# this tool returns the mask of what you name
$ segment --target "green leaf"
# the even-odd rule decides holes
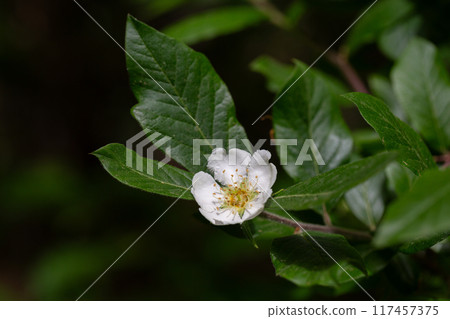
[[[397,252],[395,249],[389,248],[382,249],[380,250],[375,248],[369,244],[362,244],[360,245],[354,246],[363,258],[367,271],[368,275],[371,276],[382,270],[389,264],[390,260],[394,257]],[[354,279],[358,279],[357,277]]]
[[[413,174],[410,170],[401,165],[397,163],[391,163],[386,169],[386,173],[389,185],[391,189],[395,191],[395,193],[399,196],[409,191],[412,186],[416,180],[417,176]]]
[[[294,228],[289,226],[285,225],[269,220],[259,217],[258,217],[249,221],[252,230],[253,238],[258,241],[270,240],[281,237],[292,235],[294,232]]]
[[[126,185],[149,192],[184,199],[193,199],[189,189],[192,183],[193,174],[166,164],[158,169],[158,162],[153,160],[141,157],[133,151],[129,150],[134,160],[132,164],[142,161],[143,170],[137,170],[135,164],[131,167],[127,165],[126,157],[127,149],[122,144],[110,144],[101,148],[93,153],[101,162],[106,171],[112,175],[116,179]],[[150,164],[152,168],[153,175],[147,174],[147,168]]]
[[[436,47],[431,43],[422,39],[414,39],[410,43],[395,66],[392,72],[392,80],[394,87],[396,93],[406,114],[410,117],[413,127],[419,131],[427,142],[435,149],[444,153],[450,146],[450,80],[439,56]]]
[[[282,89],[284,85],[290,77],[294,69],[293,65],[282,63],[269,56],[262,55],[264,56],[260,56],[251,62],[250,69],[255,72],[259,73],[266,78],[266,86],[269,91],[273,93],[278,93]]]
[[[305,73],[307,66],[297,61],[295,70],[281,92],[285,92],[274,106],[272,111],[275,139],[293,139],[297,140],[297,145],[287,146],[287,165],[283,167],[292,179],[297,181],[306,179],[337,167],[348,158],[352,148],[352,138],[348,128],[342,118],[339,107],[325,82],[311,70]],[[298,158],[306,139],[311,139],[317,147],[325,164],[320,166],[312,151],[312,147],[308,150],[307,154],[311,155],[312,161],[305,161],[299,165]],[[281,161],[285,156],[281,153],[282,147],[277,147]],[[296,81],[301,76],[300,80]]]
[[[413,16],[400,22],[391,28],[384,31],[381,35],[378,41],[379,46],[381,51],[388,57],[394,60],[398,59],[410,41],[412,39],[416,36],[422,24],[422,20],[420,16]]]
[[[439,242],[430,248],[432,251],[438,254],[444,255],[448,255],[450,252],[450,236],[448,237],[440,242]]]
[[[427,249],[444,240],[450,236],[450,231],[447,232],[439,233],[430,237],[420,238],[413,241],[404,244],[399,247],[399,251],[406,254],[413,254],[423,250]]]
[[[419,176],[425,169],[436,167],[430,152],[417,133],[406,124],[396,117],[391,112],[384,102],[370,95],[362,93],[350,93],[343,96],[347,99],[356,104],[361,114],[364,118],[378,133],[387,150],[398,150],[400,153],[399,162]]]
[[[150,1],[144,0],[135,0],[132,2],[136,2],[143,7],[145,14],[153,18],[174,10],[188,2],[192,2],[192,0],[154,0]]]
[[[344,106],[348,106],[344,104],[348,101],[342,100],[341,95],[346,93],[350,91],[349,90],[347,86],[340,80],[328,74],[317,69],[313,70],[313,72],[317,77],[321,79],[323,83],[327,86],[330,93],[339,105]]]
[[[138,101],[132,112],[142,127],[152,132],[157,132],[172,139],[163,146],[171,148],[171,157],[190,171],[196,172],[204,169],[206,162],[205,156],[200,156],[200,165],[196,165],[193,161],[193,144],[195,139],[218,139],[223,141],[225,149],[229,139],[237,139],[237,147],[244,149],[244,145],[239,140],[247,138],[244,129],[237,121],[233,101],[227,88],[204,55],[196,52],[179,42],[170,38],[129,16],[126,33],[127,65],[129,73],[131,87]],[[211,153],[214,145],[201,148],[202,155]]]
[[[356,249],[352,247],[342,235],[330,234],[310,231],[308,234],[296,235],[275,239],[272,244],[271,253],[271,259],[276,271],[276,274],[291,281],[297,285],[302,286],[322,285],[325,286],[337,286],[342,283],[350,281],[351,277],[342,270],[343,267],[352,277],[361,277],[366,271],[363,260]],[[335,261],[326,254],[324,250],[330,254]],[[324,249],[322,250],[319,245]]]
[[[299,210],[315,207],[363,182],[378,172],[382,170],[391,162],[396,159],[397,153],[382,153],[377,155],[344,165],[332,170],[307,180],[294,185],[278,193],[273,200],[269,200],[268,207],[277,207],[281,206],[286,210]]]
[[[406,116],[394,91],[390,82],[386,77],[379,75],[371,75],[368,80],[370,88],[374,95],[386,102],[387,105],[390,109],[392,113],[402,121],[406,121]]]
[[[351,30],[346,44],[349,50],[353,53],[363,45],[375,41],[380,36],[382,32],[396,23],[401,19],[411,14],[414,8],[410,2],[406,0],[380,0],[364,14]]]
[[[450,232],[450,216],[449,212],[450,202],[450,168],[444,171],[434,170],[425,172],[421,177],[419,177],[409,192],[405,194],[389,206],[374,238],[374,243],[380,247],[388,246],[436,236],[440,233]]]
[[[180,21],[164,29],[164,33],[180,41],[190,44],[194,44],[203,41],[215,38],[219,36],[237,32],[266,20],[266,16],[251,6],[235,6],[231,7],[224,7],[203,12]]]
[[[288,27],[291,28],[295,26],[304,15],[307,11],[307,7],[304,1],[302,0],[296,0],[295,2],[294,0],[286,11],[285,15],[288,23]]]
[[[377,133],[374,130],[365,128],[352,132],[352,135],[354,143],[354,148],[357,153],[361,155],[366,154],[372,155],[380,152],[384,151],[384,147]]]
[[[372,230],[375,230],[376,226],[382,217],[385,207],[383,197],[383,187],[385,179],[384,173],[380,172],[363,183],[352,189],[345,194],[345,199],[349,207],[355,216]]]
[[[389,281],[395,287],[401,291],[408,292],[417,289],[417,285],[419,277],[420,269],[417,264],[417,261],[411,256],[406,255],[401,253],[397,253],[392,259],[388,267],[384,273],[385,273]]]
[[[262,55],[251,62],[250,69],[255,72],[259,73],[266,78],[266,86],[269,91],[273,93],[279,93],[283,88],[288,80],[290,79],[295,68],[293,65],[280,62],[270,56]],[[312,72],[324,82],[333,96],[333,98],[338,98],[338,96],[349,91],[346,86],[339,80],[333,77],[328,74],[315,69],[307,72]],[[338,101],[342,103],[342,100]]]

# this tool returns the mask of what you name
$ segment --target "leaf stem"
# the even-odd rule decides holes
[[[367,232],[354,230],[333,226],[328,226],[315,224],[305,223],[298,222],[281,216],[263,211],[259,216],[266,219],[285,225],[295,228],[301,228],[301,230],[305,230],[318,231],[328,233],[340,234],[350,239],[362,241],[369,241],[372,239],[371,235]]]
[[[327,210],[325,203],[322,204],[323,218],[324,222],[326,226],[332,226],[332,222]]]

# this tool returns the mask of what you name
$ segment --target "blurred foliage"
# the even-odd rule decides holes
[[[357,24],[351,30],[347,42],[347,48],[351,53],[355,53],[362,45],[376,41],[386,30],[394,27],[401,20],[410,15],[413,10],[413,6],[411,2],[407,0],[380,0],[361,17]]]
[[[239,31],[247,27],[257,24],[265,19],[265,16],[260,12],[254,8],[249,6],[236,6],[211,10],[179,22],[164,29],[163,32],[168,35],[188,44],[194,44],[198,42],[207,40],[231,33]]]

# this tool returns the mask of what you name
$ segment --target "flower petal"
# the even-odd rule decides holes
[[[224,209],[217,211],[209,212],[204,210],[200,208],[200,211],[205,218],[213,224],[218,226],[223,225],[241,224],[245,221],[254,218],[262,212],[264,208],[264,204],[255,204],[244,212],[242,219],[237,212],[235,213],[230,209]]]
[[[211,223],[215,225],[216,225],[214,218],[215,214],[215,212],[213,211],[209,211],[205,210],[200,207],[199,210],[202,215]]]
[[[199,172],[194,175],[193,180],[191,191],[195,199],[201,208],[202,209],[209,212],[217,210],[218,204],[217,194],[220,190],[218,186],[213,178],[210,174],[203,172]]]
[[[254,218],[260,214],[264,209],[264,203],[251,203],[246,209],[246,214],[244,214],[245,221],[246,220],[252,219]]]
[[[260,191],[268,193],[271,188],[276,180],[277,172],[276,168],[273,164],[269,163],[271,156],[270,152],[263,150],[257,150],[253,155],[250,162],[248,169],[248,177],[250,182]]]
[[[251,154],[243,150],[238,149],[234,148],[230,150],[228,155],[226,154],[226,150],[222,148],[214,149],[212,153],[208,159],[208,167],[214,174],[214,178],[219,182],[224,185],[239,183],[246,174],[246,168],[249,163],[251,158]]]
[[[215,225],[225,225],[234,224],[238,222],[238,217],[240,220],[239,216],[235,216],[230,209],[221,209],[223,210],[216,211],[210,214],[209,213],[209,218],[207,217],[208,220]],[[202,214],[206,217],[203,213]]]
[[[258,150],[252,155],[245,151],[237,149],[230,149],[228,155],[224,148],[218,148],[213,151],[208,160],[208,167],[214,174],[215,179],[210,175],[204,172],[200,172],[195,175],[193,179],[192,193],[200,206],[200,213],[213,224],[218,225],[240,224],[259,215],[264,209],[264,204],[270,196],[272,192],[271,188],[275,181],[277,173],[276,167],[269,163],[271,155],[268,151],[262,150]],[[225,186],[231,184],[235,187],[230,189],[241,188],[247,192],[251,192],[252,186],[246,183],[251,183],[259,193],[250,203],[242,203],[238,207],[230,206],[229,198],[225,201],[224,196],[234,196],[229,194],[230,187],[227,191],[214,181],[216,180]]]

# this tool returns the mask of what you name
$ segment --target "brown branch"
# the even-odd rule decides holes
[[[434,159],[436,163],[442,163],[442,167],[445,168],[449,166],[450,166],[450,153],[445,153],[445,154],[433,156]]]
[[[369,93],[369,90],[364,82],[349,62],[347,54],[342,50],[338,51],[330,51],[325,55],[328,60],[340,70],[350,86],[355,91],[365,93]],[[289,22],[284,14],[279,10],[268,0],[248,0],[254,7],[267,16],[272,24],[283,29],[289,29]],[[308,37],[301,33],[300,35],[305,43],[311,47],[314,50],[318,52],[322,52],[326,51]]]
[[[262,212],[259,216],[266,219],[274,221],[278,223],[292,227],[296,229],[299,228],[302,230],[318,231],[321,232],[339,234],[344,236],[350,239],[364,241],[369,241],[372,239],[371,235],[367,232],[360,231],[354,230],[338,227],[332,226],[328,226],[306,223],[299,222],[274,214],[267,212]]]
[[[262,13],[267,16],[272,24],[283,29],[287,29],[289,27],[289,23],[286,18],[286,16],[273,5],[270,1],[266,0],[248,0],[252,5]]]
[[[326,54],[327,59],[339,69],[353,90],[357,91],[355,92],[370,93],[364,82],[349,62],[347,55],[342,52],[330,51]]]

